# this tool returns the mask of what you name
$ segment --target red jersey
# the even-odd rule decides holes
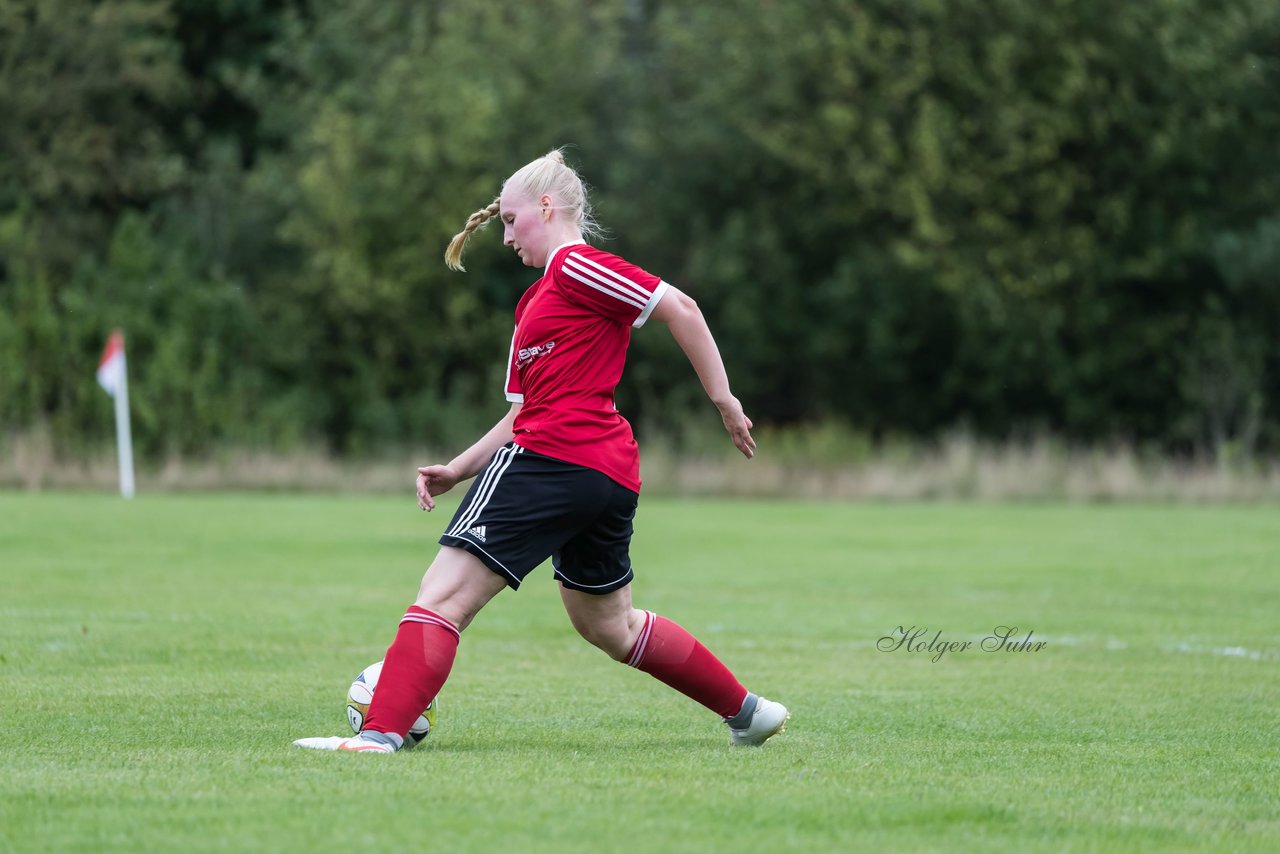
[[[614,406],[614,392],[623,372],[631,328],[643,325],[669,286],[651,274],[611,254],[580,242],[557,247],[550,253],[545,274],[524,293],[515,310],[516,324],[507,368],[506,395],[509,401],[523,403],[514,423],[514,442],[531,451],[599,471],[636,493],[640,488],[638,448],[630,426]]]

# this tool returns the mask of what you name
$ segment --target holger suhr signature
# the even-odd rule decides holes
[[[973,640],[957,641],[944,639],[942,631],[938,630],[931,635],[927,627],[905,627],[900,625],[889,634],[880,638],[876,643],[877,649],[883,652],[893,652],[901,650],[914,653],[930,653],[932,662],[937,663],[948,653],[957,653],[971,650],[975,644]],[[991,634],[976,642],[978,649],[984,652],[1038,652],[1047,646],[1047,641],[1032,641],[1034,631],[1028,630],[1024,637],[1018,637],[1019,628],[1015,626],[997,626]]]

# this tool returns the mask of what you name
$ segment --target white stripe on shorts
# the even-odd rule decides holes
[[[516,455],[524,452],[521,446],[513,444],[510,448],[500,448],[481,477],[481,482],[473,498],[471,505],[458,517],[459,521],[446,533],[450,536],[459,537],[472,526],[489,501],[500,478]]]
[[[557,576],[570,584],[575,586],[569,589],[581,589],[586,590],[602,588],[617,584],[621,579],[626,577],[626,573],[611,581],[602,584],[594,585],[587,585],[579,584],[570,579],[559,570],[553,569],[553,575]],[[631,571],[629,567],[628,572]]]

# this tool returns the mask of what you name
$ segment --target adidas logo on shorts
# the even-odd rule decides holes
[[[481,542],[486,542],[486,526],[481,525],[468,529],[467,533],[471,535]]]

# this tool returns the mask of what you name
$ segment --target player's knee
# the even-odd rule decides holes
[[[442,550],[424,575],[414,604],[453,622],[460,631],[465,629],[483,606],[505,587],[505,582],[486,568],[475,559],[461,550]]]
[[[601,650],[615,660],[620,661],[625,659],[629,651],[630,647],[627,641],[627,628],[625,622],[611,621],[604,623],[578,622],[574,621],[575,628],[585,640]]]
[[[573,624],[582,637],[617,661],[625,661],[630,654],[645,623],[645,613],[629,606],[624,613],[609,616],[605,619],[588,619],[574,614]]]

